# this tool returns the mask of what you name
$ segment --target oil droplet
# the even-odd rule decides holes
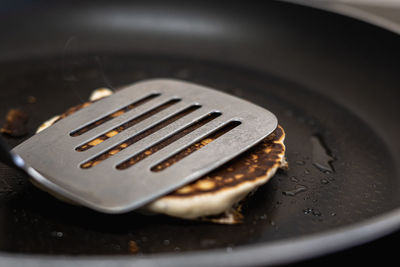
[[[291,181],[296,183],[300,181],[294,176],[290,177],[290,179]]]
[[[261,215],[259,218],[260,220],[264,220],[267,219],[267,215],[265,214]]]
[[[324,144],[321,137],[318,135],[313,135],[315,136],[311,136],[312,152],[312,161],[314,166],[319,170],[325,173],[333,173],[334,171],[333,167],[331,166],[331,162],[335,160],[334,159],[330,154],[329,150]]]
[[[50,234],[54,237],[58,237],[59,238],[63,237],[64,234],[62,234],[64,233],[59,231],[55,231]]]
[[[170,244],[170,240],[164,240],[163,243],[164,245],[168,246]]]
[[[329,182],[330,181],[326,179],[322,179],[319,181],[323,184],[328,184]]]
[[[301,166],[305,165],[305,161],[301,160],[298,160],[294,163],[297,163],[295,164]]]
[[[313,211],[312,210],[311,208],[307,208],[303,210],[303,213],[305,214],[309,214]]]
[[[282,194],[286,196],[294,196],[301,192],[303,192],[307,190],[307,187],[306,187],[302,185],[296,185],[296,188],[292,190],[287,191],[283,191]]]
[[[275,226],[277,224],[272,220],[271,219],[270,224],[271,226]]]
[[[316,216],[320,216],[323,214],[318,210],[313,210],[312,213],[312,215]]]
[[[303,213],[306,214],[310,214],[314,216],[318,216],[318,217],[322,216],[322,214],[319,210],[311,208],[307,208],[303,210]]]
[[[306,174],[310,174],[310,172],[307,168],[306,170],[304,170],[305,175]]]
[[[336,216],[336,214],[337,213],[333,212],[329,215],[334,216]]]

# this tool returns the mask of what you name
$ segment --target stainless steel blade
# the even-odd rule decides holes
[[[37,134],[13,149],[25,162],[29,166],[33,167],[38,175],[32,176],[36,181],[55,193],[68,198],[78,203],[99,211],[109,213],[121,213],[135,209],[173,190],[198,178],[225,163],[269,135],[277,126],[277,119],[270,111],[239,98],[196,84],[170,79],[155,79],[137,83],[127,87],[106,98],[92,104],[61,120],[47,129]],[[121,170],[116,167],[131,157],[144,151],[192,125],[213,112],[217,112],[221,115],[128,168]],[[197,109],[138,141],[90,168],[85,169],[80,166],[89,160],[98,156],[123,143],[127,140],[152,128],[174,115],[194,105]],[[225,125],[233,121],[241,123],[205,146],[161,171],[152,171],[153,167],[198,141],[203,139]],[[159,112],[144,119],[121,132],[82,152],[77,152],[76,148],[130,121],[144,116],[172,99],[176,102]],[[74,132],[124,108],[148,96],[155,96],[146,102],[77,136],[70,136]]]

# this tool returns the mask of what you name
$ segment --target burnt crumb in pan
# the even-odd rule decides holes
[[[220,224],[238,224],[243,223],[244,219],[244,216],[242,210],[242,205],[246,198],[239,203],[239,204],[234,206],[228,210],[220,214],[213,215],[202,217],[199,218],[200,221],[209,222]]]
[[[25,136],[28,132],[27,127],[27,123],[29,119],[29,115],[24,111],[21,109],[10,109],[7,114],[5,119],[5,123],[4,124],[0,130],[0,133],[5,134],[12,137],[21,137]]]
[[[133,254],[138,254],[140,251],[140,249],[138,245],[135,241],[131,240],[128,243],[128,248],[130,253]]]

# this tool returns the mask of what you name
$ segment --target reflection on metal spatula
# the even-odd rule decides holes
[[[243,100],[215,90],[198,85],[177,80],[163,79],[156,79],[142,82],[129,86],[108,97],[98,101],[63,119],[14,148],[4,159],[22,168],[38,183],[49,191],[72,201],[99,211],[109,213],[122,213],[135,209],[173,190],[198,178],[223,164],[249,148],[273,132],[277,125],[277,119],[272,113],[265,109]]]

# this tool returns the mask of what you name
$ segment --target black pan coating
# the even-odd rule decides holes
[[[30,113],[29,127],[30,135],[41,122],[87,99],[90,91],[101,86],[113,88],[151,77],[173,77],[214,87],[252,101],[273,111],[287,132],[287,158],[291,168],[286,172],[280,172],[251,198],[244,207],[245,223],[237,226],[225,226],[174,219],[163,216],[146,216],[133,213],[122,215],[105,215],[59,202],[30,184],[25,176],[0,164],[0,209],[0,251],[30,255],[34,254],[111,255],[130,254],[129,241],[135,241],[142,255],[157,255],[165,251],[171,256],[187,252],[202,251],[206,257],[211,248],[231,256],[246,245],[262,246],[286,239],[324,233],[330,230],[336,231],[396,209],[400,203],[398,166],[400,150],[398,117],[399,113],[399,37],[383,30],[343,17],[283,3],[271,2],[261,6],[251,5],[244,7],[239,4],[183,4],[176,2],[155,4],[112,2],[86,2],[77,7],[64,2],[55,4],[44,1],[35,4],[27,3],[19,6],[11,3],[3,7],[2,39],[0,54],[1,115],[18,106]],[[318,136],[332,158],[333,173],[323,173],[313,165],[311,136]],[[292,197],[288,193],[302,185],[307,189]],[[12,147],[24,140],[7,138]],[[34,96],[37,102],[28,101],[29,96]],[[244,258],[243,263],[252,261]]]

